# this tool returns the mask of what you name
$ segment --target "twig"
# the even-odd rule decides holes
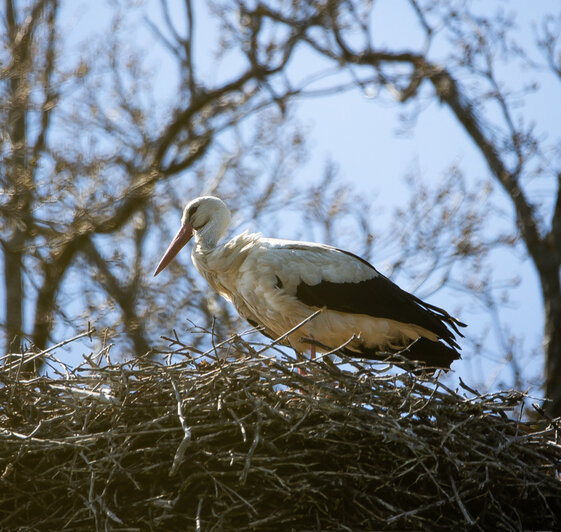
[[[77,340],[87,336],[91,339],[91,334],[95,332],[95,329],[89,329],[69,339],[60,342],[48,348],[41,351],[41,352],[32,354],[27,357],[28,353],[21,354],[21,359],[15,362],[9,364],[5,364],[1,369],[3,371],[8,371],[17,367],[19,367],[23,364],[44,356],[49,353],[64,346]],[[8,355],[13,357],[15,355]]]

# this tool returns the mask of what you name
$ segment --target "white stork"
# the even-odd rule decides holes
[[[365,260],[351,253],[327,245],[269,238],[245,232],[222,244],[218,244],[230,223],[230,211],[221,199],[204,195],[188,203],[183,212],[181,227],[156,268],[154,276],[160,273],[194,235],[195,243],[192,253],[193,264],[215,291],[233,304],[241,316],[271,338],[278,338],[297,326],[318,310],[322,311],[286,337],[287,343],[300,354],[311,348],[312,358],[316,349],[324,352],[344,345],[343,352],[352,356],[370,359],[385,359],[389,353],[397,352],[412,360],[418,360],[431,367],[448,368],[459,356],[455,333],[462,336],[457,326],[466,326],[442,309],[429,304],[406,292],[380,273]]]

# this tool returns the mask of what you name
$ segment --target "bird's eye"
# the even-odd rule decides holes
[[[199,230],[205,225],[208,223],[209,219],[207,219],[203,221],[203,222],[196,225],[192,222],[191,221],[194,230]]]
[[[199,206],[200,205],[192,205],[188,210],[187,214],[187,218],[188,220],[192,220],[192,218],[197,210]]]
[[[193,205],[188,209],[187,214],[187,219],[195,230],[200,230],[208,221],[208,219],[201,223],[195,223],[194,218],[199,207],[198,203],[197,205]]]

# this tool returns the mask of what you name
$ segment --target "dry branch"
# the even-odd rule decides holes
[[[380,372],[381,364],[346,366],[321,361],[307,362],[308,376],[294,372],[296,362],[273,347],[265,351],[236,337],[203,355],[175,339],[174,359],[112,363],[105,351],[74,370],[61,365],[50,351],[48,363],[60,376],[22,380],[16,368],[4,367],[0,373],[0,529],[51,530],[293,530],[449,529],[456,527],[486,530],[550,529],[560,525],[561,502],[559,422],[521,423],[504,414],[520,406],[524,395],[517,392],[465,396],[444,386],[433,378]]]

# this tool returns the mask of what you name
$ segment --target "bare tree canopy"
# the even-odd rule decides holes
[[[44,348],[58,325],[75,326],[84,320],[127,333],[139,355],[149,350],[150,327],[161,330],[162,322],[145,320],[155,307],[205,308],[205,296],[195,291],[188,298],[184,289],[170,286],[158,296],[146,287],[146,270],[154,263],[146,246],[149,230],[165,229],[162,216],[179,205],[190,190],[219,189],[222,195],[245,199],[256,215],[268,204],[293,194],[282,190],[290,169],[302,155],[302,138],[295,128],[284,131],[282,142],[276,142],[275,130],[284,126],[282,115],[265,109],[273,99],[260,85],[281,70],[291,55],[290,49],[275,65],[249,66],[224,83],[206,84],[199,78],[190,57],[191,7],[184,14],[188,29],[185,36],[174,35],[173,57],[181,69],[177,99],[169,103],[155,104],[148,77],[138,56],[122,52],[120,39],[126,30],[119,11],[115,12],[114,34],[102,37],[70,65],[60,54],[62,43],[59,2],[52,0],[16,5],[8,0],[4,14],[6,31],[3,43],[2,100],[3,121],[7,126],[3,139],[2,196],[4,279],[6,316],[4,329],[7,351],[17,351],[24,336],[38,349]],[[167,182],[188,171],[180,192]],[[23,302],[33,305],[31,322],[24,326]],[[164,6],[165,24],[172,28],[168,8]],[[242,122],[252,120],[252,128],[241,131]],[[221,185],[226,168],[230,174],[227,185]],[[263,166],[269,166],[269,175],[258,176]]]
[[[249,2],[234,0],[156,4],[136,7],[124,2],[112,8],[110,28],[70,54],[67,40],[69,3],[61,0],[5,1],[1,11],[0,85],[1,115],[0,209],[3,268],[3,336],[6,352],[18,352],[25,341],[41,350],[60,335],[92,323],[111,334],[124,333],[139,356],[149,351],[160,334],[177,325],[178,314],[224,331],[235,327],[230,308],[214,299],[191,269],[174,268],[156,290],[148,276],[169,234],[169,213],[177,213],[186,199],[208,192],[220,195],[246,219],[266,219],[273,228],[281,208],[313,227],[321,228],[327,239],[348,223],[360,234],[356,247],[368,256],[377,235],[372,229],[368,201],[347,184],[341,186],[328,166],[322,182],[299,181],[297,169],[307,156],[305,136],[296,119],[295,104],[305,98],[325,98],[356,89],[371,96],[373,117],[377,101],[390,96],[412,121],[434,101],[447,109],[485,164],[486,176],[471,176],[462,167],[452,167],[443,183],[427,185],[426,180],[410,179],[411,200],[397,215],[388,241],[400,242],[400,253],[391,258],[394,271],[414,270],[418,282],[432,274],[437,286],[452,286],[479,299],[500,322],[500,301],[493,295],[483,264],[491,251],[505,245],[521,249],[537,270],[543,303],[546,407],[551,415],[561,415],[561,175],[558,132],[545,132],[534,122],[528,102],[535,97],[556,100],[561,79],[561,12],[557,7],[523,39],[519,38],[519,20],[502,3],[481,5],[468,1],[409,0],[401,6],[416,23],[415,35],[403,35],[401,46],[379,43],[374,27],[385,23],[379,2],[352,0]],[[505,231],[494,232],[486,194],[496,184],[510,207]],[[175,73],[165,91],[139,35],[151,37]],[[201,62],[203,46],[222,69],[210,78]],[[463,199],[458,207],[451,191],[458,191]],[[507,340],[504,355],[516,359]]]

